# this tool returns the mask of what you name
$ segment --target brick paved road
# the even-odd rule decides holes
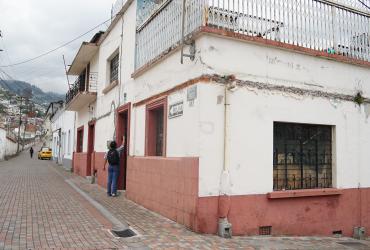
[[[115,198],[107,197],[104,190],[98,186],[89,184],[85,179],[69,174],[49,161],[31,160],[24,154],[8,162],[0,162],[0,249],[49,249],[54,248],[109,249],[123,249],[127,248],[152,249],[309,249],[370,249],[370,242],[366,241],[361,242],[346,238],[317,238],[313,237],[305,238],[299,238],[287,237],[283,238],[261,237],[235,237],[231,240],[222,239],[216,236],[200,235],[190,232],[186,228],[147,210],[126,199],[122,196]],[[111,223],[65,182],[67,178],[94,199],[104,206],[117,218],[130,224],[134,229],[140,233],[138,237],[123,239],[114,238],[107,230],[111,227]],[[340,242],[350,242],[363,244],[352,248],[337,243]]]
[[[0,162],[0,249],[66,248],[94,248],[98,249],[118,247],[118,242],[106,231],[112,225],[66,183],[62,177],[50,166],[48,161],[30,160],[27,153],[19,157],[7,162]]]

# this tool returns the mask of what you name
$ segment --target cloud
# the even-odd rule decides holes
[[[100,23],[110,18],[111,7],[115,0],[102,0],[98,1],[80,0],[65,0],[61,1],[53,0],[20,0],[14,1],[4,0],[0,0],[0,7],[1,11],[0,20],[0,29],[4,37],[0,41],[0,49],[4,50],[0,55],[0,65],[6,65],[19,62],[39,55],[75,38]],[[49,55],[29,63],[17,66],[6,68],[1,68],[15,79],[26,81],[37,86],[46,91],[52,91],[61,93],[66,92],[68,88],[62,56],[64,54],[66,58],[67,64],[71,63],[82,41],[88,41],[95,34],[92,32],[72,44]],[[107,26],[101,26],[98,30],[105,30]]]

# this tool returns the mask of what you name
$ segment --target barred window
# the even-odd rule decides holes
[[[301,124],[274,122],[274,139],[273,173],[274,182],[273,180],[274,191],[283,190],[322,188],[328,188],[332,187],[332,126]]]
[[[119,54],[118,54],[112,58],[110,62],[110,83],[111,83],[116,80],[118,80],[119,66]]]

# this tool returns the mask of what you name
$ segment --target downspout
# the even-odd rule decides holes
[[[61,148],[62,150],[62,132],[60,127],[58,130],[58,136],[59,140],[57,141],[59,141],[58,148],[59,148],[58,150],[57,163],[58,165],[62,165],[63,164],[62,161]]]
[[[72,150],[73,154],[72,152],[72,163],[71,172],[74,172],[74,168],[75,154],[76,148],[75,146],[77,142],[76,126],[77,118],[77,112],[74,112],[74,117],[73,134],[73,143],[72,148],[73,146]]]
[[[118,103],[118,107],[120,107],[121,103],[121,91],[122,73],[122,56],[123,38],[123,28],[124,22],[123,13],[121,13],[121,18],[122,22],[121,27],[121,36],[120,49],[119,54],[120,52],[119,59],[119,68],[120,66],[119,73],[119,94]]]
[[[123,13],[120,13],[122,22],[121,27],[121,39],[119,53],[119,74],[118,91],[119,89],[118,96],[118,103],[117,107],[114,103],[114,107],[115,106],[113,110],[114,114],[114,132],[112,140],[115,141],[116,141],[117,129],[117,114],[116,109],[120,107],[121,105],[121,91],[122,73],[122,56],[123,38],[123,28],[124,22]]]
[[[231,184],[230,184],[229,161],[229,148],[228,144],[229,136],[229,123],[228,119],[229,113],[229,90],[230,86],[229,83],[225,83],[224,92],[224,139],[223,166],[223,170],[221,175],[220,186],[220,190],[218,204],[218,215],[219,219],[218,224],[218,233],[220,237],[229,238],[232,236],[231,225],[228,220],[229,211],[231,202],[230,195],[230,188]]]

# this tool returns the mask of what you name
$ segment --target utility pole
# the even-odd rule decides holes
[[[17,149],[17,153],[19,153],[20,143],[20,130],[22,122],[21,118],[22,116],[22,106],[23,98],[24,97],[20,96],[20,100],[21,102],[19,108],[19,119],[18,134],[18,140]]]
[[[71,86],[69,81],[67,68],[64,55],[63,54],[63,59],[65,70],[67,81],[69,89],[71,89]]]
[[[0,29],[0,38],[2,38],[2,33]],[[0,52],[4,50],[0,49]]]
[[[22,141],[23,142],[22,145],[22,152],[24,149],[25,139],[25,135],[26,129],[28,122],[28,118],[27,116],[24,124],[23,138]]]

